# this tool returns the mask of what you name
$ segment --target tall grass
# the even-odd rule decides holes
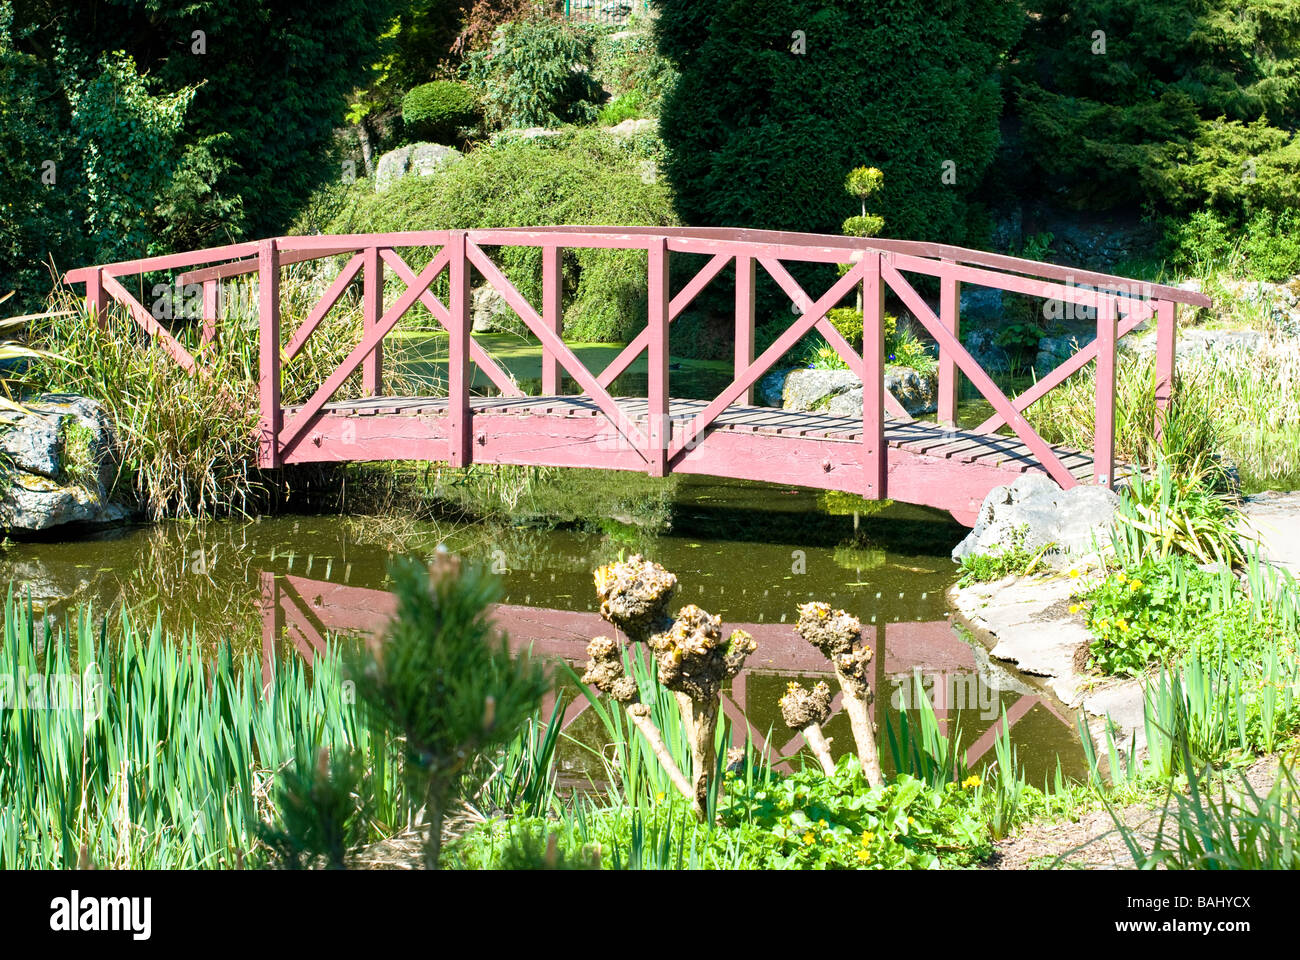
[[[1163,451],[1177,471],[1196,472],[1214,466],[1215,456],[1224,456],[1236,466],[1244,491],[1300,488],[1300,433],[1294,426],[1300,419],[1300,350],[1276,337],[1259,348],[1226,347],[1178,359],[1175,399],[1169,407],[1163,439],[1158,443],[1155,436],[1155,358],[1121,354],[1116,373],[1116,453],[1121,461],[1148,466],[1155,462],[1158,449]],[[1095,372],[1090,368],[1075,375],[1026,411],[1028,422],[1049,442],[1081,449],[1092,449],[1095,423]]]
[[[1235,789],[1230,789],[1228,777],[1219,778],[1217,795],[1212,791],[1213,773],[1210,765],[1197,762],[1195,719],[1177,705],[1161,731],[1187,775],[1187,791],[1176,790],[1172,778],[1168,782],[1156,831],[1148,844],[1108,805],[1116,829],[1139,869],[1300,869],[1300,788],[1289,765],[1280,764],[1272,787],[1262,796],[1243,772],[1237,774]]]
[[[335,651],[319,656],[310,669],[295,658],[278,664],[264,690],[259,661],[253,655],[235,659],[225,647],[207,662],[193,641],[172,642],[157,623],[143,631],[124,612],[113,630],[84,613],[38,651],[30,609],[11,595],[6,599],[0,657],[0,691],[8,698],[0,715],[0,868],[65,868],[80,864],[127,868],[233,867],[262,862],[253,826],[269,820],[272,788],[277,772],[306,753],[355,747],[366,764],[373,837],[399,830],[410,818],[396,744],[375,736],[360,722],[347,694]]]

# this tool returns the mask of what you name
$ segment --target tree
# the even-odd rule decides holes
[[[1300,115],[1300,5],[1269,0],[1246,0],[1230,5],[1203,0],[1047,0],[1026,28],[1014,73],[1015,103],[1026,158],[1024,180],[1045,182],[1050,191],[1077,206],[1188,211],[1209,205],[1239,221],[1261,207],[1300,206],[1300,189],[1296,185],[1300,147],[1294,137]]]
[[[669,150],[667,173],[677,193],[680,212],[686,223],[836,232],[855,205],[842,188],[842,171],[873,161],[885,174],[879,208],[896,236],[952,240],[965,235],[971,197],[994,153],[1002,104],[999,70],[1003,55],[1018,35],[1023,13],[1013,0],[870,3],[865,0],[733,0],[704,4],[686,0],[659,0],[657,26],[660,51],[679,68],[681,80],[665,100],[660,128]]]
[[[310,4],[267,4],[251,0],[95,0],[71,5],[49,0],[1,0],[0,11],[0,165],[5,175],[0,188],[6,223],[0,227],[0,268],[24,273],[23,289],[33,287],[34,266],[53,256],[61,266],[86,257],[145,255],[162,249],[283,231],[303,199],[324,179],[341,176],[331,151],[334,128],[342,121],[351,93],[371,79],[371,68],[384,51],[386,26],[415,0],[323,0]],[[56,189],[40,179],[49,163],[57,175]]]
[[[475,759],[512,738],[552,686],[543,664],[526,654],[512,655],[505,638],[491,623],[489,605],[498,595],[497,582],[481,570],[441,553],[430,569],[410,561],[397,564],[391,572],[398,610],[386,637],[379,645],[363,647],[353,655],[349,668],[360,701],[376,726],[405,740],[406,770],[417,796],[425,798],[425,865],[432,870],[440,865],[442,825],[450,802],[479,767]]]

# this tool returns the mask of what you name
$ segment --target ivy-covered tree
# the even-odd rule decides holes
[[[90,0],[72,5],[53,0],[0,0],[0,161],[5,175],[0,190],[0,273],[19,277],[8,284],[34,288],[36,266],[52,258],[63,268],[86,256],[130,256],[284,230],[299,204],[322,179],[339,176],[331,141],[355,90],[369,83],[393,21],[417,0],[320,0],[311,4],[288,5],[239,0]]]
[[[79,229],[69,197],[77,187],[77,174],[64,163],[68,148],[64,139],[62,119],[50,104],[57,103],[56,92],[39,58],[16,49],[12,41],[12,10],[7,0],[0,0],[0,296],[15,290],[18,298],[9,305],[14,308],[34,308],[38,296],[49,288],[49,278],[42,264],[50,249],[78,250]]]
[[[1300,117],[1300,4],[1261,0],[1244,0],[1230,5],[1212,0],[1047,0],[1036,5],[1016,59],[1015,100],[1029,182],[1044,181],[1052,194],[1078,206],[1186,211],[1209,206],[1237,221],[1258,210],[1300,206],[1300,146],[1293,137]]]
[[[1002,101],[999,73],[1004,54],[1017,37],[1023,14],[1015,0],[900,0],[887,4],[855,0],[718,0],[659,0],[656,26],[661,52],[679,68],[681,80],[665,100],[660,128],[670,153],[666,171],[677,193],[680,213],[687,223],[836,232],[859,204],[843,190],[843,171],[863,165],[879,166],[885,176],[878,205],[894,236],[952,240],[965,234],[971,197],[996,149]]]

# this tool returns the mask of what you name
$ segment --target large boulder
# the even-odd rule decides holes
[[[991,327],[985,328],[981,327],[962,331],[962,345],[983,370],[989,373],[1006,373],[1012,368],[1012,357],[1005,347],[997,342],[998,330]]]
[[[24,402],[22,411],[0,410],[0,525],[14,533],[38,532],[66,523],[101,523],[117,521],[128,515],[126,508],[110,502],[109,493],[121,465],[116,439],[109,415],[91,399],[70,395],[46,394]]]
[[[485,283],[473,289],[471,296],[471,315],[473,332],[480,333],[496,331],[508,331],[523,332],[524,325],[499,291],[490,284]]]
[[[790,372],[788,368],[770,371],[759,379],[754,392],[755,400],[759,405],[771,407],[782,407],[784,384]]]
[[[1071,557],[1088,553],[1109,543],[1110,529],[1119,500],[1116,494],[1104,487],[1079,485],[1065,491],[1042,473],[1025,473],[1009,485],[994,487],[982,502],[976,524],[970,533],[952,552],[952,558],[958,561],[969,555],[1005,553],[1019,546],[1032,554],[1048,546],[1044,558],[1048,564],[1059,567],[1069,565]]]
[[[429,176],[444,164],[460,157],[461,153],[452,147],[433,143],[416,143],[401,147],[383,154],[375,166],[375,191],[383,192],[395,182],[407,175]]]
[[[861,418],[863,405],[861,381],[849,370],[801,369],[792,371],[786,376],[782,390],[782,404],[786,409],[804,411],[822,410],[834,416]],[[909,367],[891,366],[886,368],[885,386],[913,417],[933,413],[937,410],[937,374],[924,375]]]
[[[851,370],[825,369],[795,369],[786,376],[782,389],[782,405],[785,409],[797,411],[810,411],[824,409],[832,398],[855,388],[861,389],[860,379]]]

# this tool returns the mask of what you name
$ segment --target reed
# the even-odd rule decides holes
[[[0,693],[5,696],[0,728],[0,868],[66,868],[80,864],[125,868],[224,868],[263,863],[265,851],[256,838],[257,827],[271,820],[276,775],[303,754],[357,752],[367,772],[368,835],[381,838],[402,828],[411,818],[396,745],[360,723],[345,686],[336,650],[319,655],[310,669],[296,659],[277,664],[264,688],[259,660],[252,656],[234,658],[225,646],[207,660],[192,637],[167,638],[156,618],[151,629],[143,629],[124,611],[113,627],[82,610],[65,631],[53,632],[39,650],[30,607],[10,593],[6,599],[0,657]]]
[[[1116,370],[1116,452],[1120,461],[1150,466],[1162,450],[1177,471],[1192,473],[1234,465],[1245,491],[1300,488],[1300,433],[1294,426],[1300,419],[1300,353],[1288,341],[1273,337],[1257,348],[1227,347],[1178,359],[1175,397],[1167,413],[1163,438],[1155,438],[1154,358],[1122,354]],[[1078,449],[1092,449],[1095,423],[1095,375],[1090,368],[1071,378],[1026,411],[1026,418],[1046,441]]]

